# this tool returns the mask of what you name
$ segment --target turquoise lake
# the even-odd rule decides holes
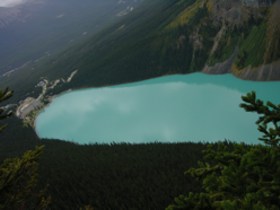
[[[226,139],[231,141],[251,143],[259,143],[258,139],[260,135],[255,124],[258,115],[252,113],[248,113],[239,107],[241,96],[253,90],[257,92],[257,97],[264,100],[269,100],[275,103],[280,103],[280,82],[258,82],[244,81],[236,78],[231,75],[208,75],[200,73],[195,74],[167,76],[135,83],[109,87],[84,89],[65,93],[55,98],[52,103],[36,118],[36,133],[42,138],[67,140],[81,144],[94,143],[114,143],[127,142],[131,143],[164,142],[212,142]]]

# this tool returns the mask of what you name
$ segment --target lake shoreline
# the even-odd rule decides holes
[[[127,140],[127,142],[140,143],[157,139],[161,142],[171,141],[175,140],[180,142],[186,139],[191,139],[195,141],[201,141],[205,139],[212,142],[216,139],[232,139],[238,142],[243,139],[257,139],[257,135],[245,134],[246,130],[255,131],[255,117],[246,113],[238,107],[241,102],[241,96],[255,88],[262,99],[274,99],[277,94],[276,90],[280,88],[280,83],[255,82],[239,80],[229,74],[217,76],[210,76],[200,73],[186,75],[173,75],[132,83],[104,87],[81,89],[65,92],[56,97],[54,101],[39,116],[36,120],[36,133],[42,138],[57,138],[66,140],[77,139],[86,144],[89,139],[95,142],[117,142],[120,140]],[[51,132],[53,136],[42,135],[38,129],[43,122],[40,118],[43,116],[52,121],[48,126],[60,122],[52,128]],[[225,122],[229,119],[233,120],[235,124],[227,124],[224,129],[223,134],[216,129],[223,127],[223,124],[216,124],[210,121],[218,116],[221,121]],[[201,104],[206,103],[202,100],[213,100],[213,105],[208,104],[212,110],[211,114]],[[96,135],[103,132],[105,124],[111,136],[105,132],[100,136]],[[201,119],[194,113],[200,113],[201,116],[208,116],[208,118]],[[61,104],[55,105],[63,108],[56,111],[52,104]],[[203,125],[203,136],[197,128]],[[159,127],[150,127],[145,123],[148,122]],[[95,121],[82,122],[88,117]],[[56,114],[48,113],[44,113],[54,109]],[[78,137],[75,130],[84,137]],[[190,111],[198,106],[198,111]],[[120,131],[125,136],[117,136]],[[111,107],[105,111],[102,107]],[[95,111],[100,109],[104,111],[99,113]],[[61,121],[66,115],[67,121]],[[87,134],[90,130],[94,130],[92,134]],[[144,111],[138,108],[144,106]],[[239,132],[235,131],[241,125]],[[64,128],[66,131],[61,138]],[[123,127],[119,127],[122,123],[125,123]],[[192,102],[187,99],[192,97]],[[215,133],[221,133],[218,137]],[[207,131],[209,124],[211,128]],[[73,125],[66,125],[70,122]],[[141,131],[135,128],[140,127]],[[249,121],[244,120],[249,117]],[[75,135],[70,137],[71,133]],[[47,116],[51,114],[51,118]],[[192,132],[191,136],[188,132]],[[141,97],[137,96],[139,93]],[[130,119],[134,121],[129,122]]]

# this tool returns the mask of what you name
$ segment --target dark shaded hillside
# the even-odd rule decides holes
[[[163,58],[157,46],[162,44],[166,36],[173,35],[165,32],[161,35],[159,32],[182,8],[177,6],[177,2],[167,0],[162,2],[157,0],[151,2],[147,1],[140,7],[125,17],[120,22],[109,27],[82,44],[73,47],[48,59],[47,58],[38,63],[30,64],[29,66],[14,73],[10,77],[2,78],[3,84],[15,90],[16,98],[25,95],[26,92],[32,92],[34,88],[41,76],[46,76],[50,79],[55,79],[59,77],[63,77],[71,72],[75,69],[79,70],[78,74],[70,84],[63,89],[77,87],[109,85],[133,81],[159,76],[165,74],[167,70],[170,73],[180,72],[185,73],[189,70],[185,67],[190,62],[191,50],[185,62],[182,56],[175,61],[179,66],[173,70],[168,67],[164,68],[166,64],[173,60],[174,56],[172,56],[174,51],[169,51],[173,44],[166,40],[168,46],[164,46],[163,52],[164,56]],[[186,54],[191,48],[187,46],[182,49]],[[189,5],[193,1],[185,1],[183,5]],[[159,39],[159,44],[153,42]]]
[[[34,146],[40,143],[41,142],[32,128],[24,128],[23,125],[22,121],[14,117],[9,119],[4,122],[8,126],[1,132],[0,137],[0,160],[2,161],[4,158],[17,156],[27,150],[34,148]]]
[[[0,54],[1,58],[0,63],[0,70],[1,74],[27,63],[35,61],[37,62],[44,57],[48,57],[62,49],[85,40],[101,29],[103,26],[113,22],[121,18],[118,14],[127,10],[127,7],[136,7],[140,1],[131,1],[131,0],[120,2],[117,0],[107,0],[103,1],[97,0],[83,0],[82,2],[74,0],[70,0],[66,1],[62,0],[43,0],[39,1],[35,1],[10,8],[0,8]]]
[[[39,80],[43,75],[52,80],[65,76],[77,69],[78,73],[72,82],[57,92],[70,88],[78,88],[92,86],[103,86],[136,81],[168,74],[183,73],[188,73],[196,71],[203,71],[207,73],[226,73],[230,72],[244,79],[261,80],[280,80],[279,68],[280,62],[279,58],[278,37],[279,32],[278,28],[279,22],[278,13],[279,1],[264,1],[252,4],[241,1],[231,1],[227,3],[220,0],[173,0],[155,1],[145,1],[137,8],[117,22],[106,28],[86,41],[70,48],[61,53],[51,57],[43,59],[37,63],[33,63],[14,73],[10,77],[2,78],[2,83],[22,93],[31,92]]]

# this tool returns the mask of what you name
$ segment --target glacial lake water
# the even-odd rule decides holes
[[[251,143],[259,143],[258,139],[260,135],[255,124],[258,115],[252,113],[248,113],[239,107],[241,96],[253,90],[257,92],[257,97],[264,100],[269,100],[275,103],[280,103],[280,82],[258,82],[244,81],[236,78],[231,75],[207,75],[200,73],[195,74],[167,76],[135,83],[109,87],[84,89],[65,93],[55,98],[52,103],[36,118],[36,133],[42,138],[67,140],[81,144],[94,143],[114,143],[126,142],[130,143],[165,142],[212,142],[226,139],[231,141]]]

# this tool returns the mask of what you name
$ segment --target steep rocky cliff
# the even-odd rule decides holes
[[[259,1],[255,0],[233,1],[228,1],[210,0],[205,2],[209,16],[212,21],[212,25],[219,28],[218,32],[215,34],[214,39],[209,56],[203,69],[203,72],[208,73],[228,73],[230,72],[243,79],[256,80],[280,80],[280,25],[280,1]]]

